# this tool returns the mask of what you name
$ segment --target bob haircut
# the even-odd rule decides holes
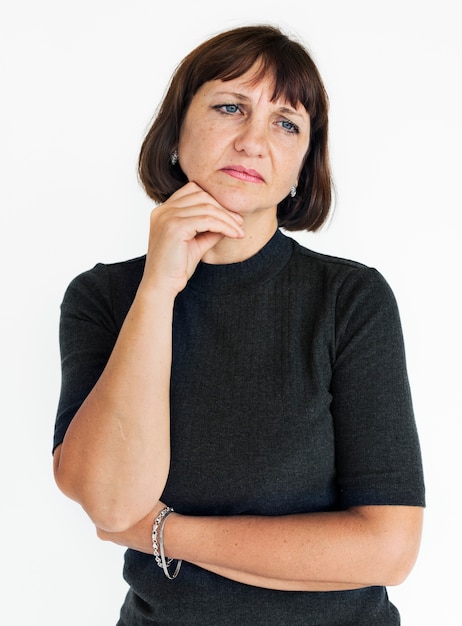
[[[191,100],[199,88],[208,81],[217,80],[227,81],[240,77],[258,62],[260,66],[254,82],[269,74],[274,76],[274,87],[273,100],[281,98],[295,107],[301,103],[310,116],[310,144],[300,173],[296,196],[283,199],[277,206],[278,225],[290,231],[303,230],[314,231],[320,228],[326,220],[331,207],[332,187],[328,151],[328,98],[318,71],[306,48],[290,39],[275,27],[263,25],[241,27],[218,34],[200,45],[184,58],[173,74],[169,87],[142,145],[138,165],[139,178],[147,194],[157,202],[163,202],[188,181],[179,164],[171,165],[171,152],[177,147],[182,123]]]

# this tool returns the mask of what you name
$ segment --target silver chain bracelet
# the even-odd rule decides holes
[[[165,576],[171,580],[176,579],[182,564],[182,560],[178,560],[174,573],[171,575],[168,569],[173,560],[165,556],[163,541],[163,532],[165,523],[168,516],[174,511],[173,508],[167,506],[159,512],[154,521],[152,532],[152,541],[154,557],[158,566],[163,569]]]

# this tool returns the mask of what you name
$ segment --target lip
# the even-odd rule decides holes
[[[246,182],[263,183],[264,179],[262,175],[257,171],[252,169],[248,169],[242,166],[236,165],[229,165],[221,169],[221,171],[235,178],[246,181]]]

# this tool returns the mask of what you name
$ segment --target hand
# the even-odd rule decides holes
[[[155,519],[159,513],[166,505],[159,501],[150,513],[141,520],[134,526],[122,532],[112,533],[96,528],[98,538],[104,541],[109,541],[128,548],[149,554],[153,554],[152,537],[152,530]]]
[[[244,232],[242,228],[243,217],[221,206],[214,198],[195,183],[189,182],[177,191],[164,203],[153,210],[151,214],[149,243],[145,270],[141,286],[148,289],[154,286],[169,290],[175,295],[183,289],[202,257],[224,237],[236,239],[244,237]]]

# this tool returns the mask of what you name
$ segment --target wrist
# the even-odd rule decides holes
[[[185,515],[174,512],[169,517],[164,529],[164,541],[165,551],[168,556],[177,560],[181,559],[192,563],[196,563],[200,561],[208,561],[217,548],[218,542],[214,535],[215,528],[213,521],[216,518],[192,515]]]
[[[168,555],[168,551],[165,546],[164,539],[164,533],[167,520],[169,518],[173,515],[173,508],[166,506],[161,510],[159,511],[154,520],[151,537],[154,557],[157,564],[163,571],[166,577],[171,580],[176,578],[180,570],[183,561],[179,558],[176,563],[176,567],[173,565],[171,570],[169,569],[175,559],[172,556]]]
[[[152,302],[157,305],[160,302],[164,302],[167,304],[173,303],[180,290],[170,283],[149,281],[144,276],[139,285],[136,296],[138,300],[140,299],[147,303]]]
[[[171,558],[176,559],[180,559],[179,553],[181,550],[179,543],[176,539],[176,537],[181,537],[181,524],[184,516],[176,512],[169,513],[169,515],[164,526],[163,539],[164,543],[165,553]]]

